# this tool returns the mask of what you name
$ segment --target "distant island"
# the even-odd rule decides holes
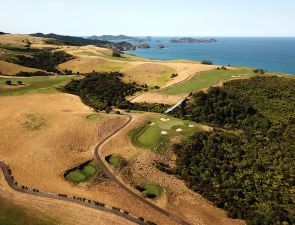
[[[184,38],[174,38],[169,41],[172,43],[213,43],[217,42],[217,40],[212,38],[192,38],[186,37]]]
[[[132,40],[137,38],[135,37],[124,35],[106,35],[98,36],[94,35],[89,37],[88,38],[88,39],[95,40],[103,40],[107,41],[122,40]]]

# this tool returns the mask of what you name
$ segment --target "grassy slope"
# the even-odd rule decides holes
[[[203,72],[201,72],[190,79],[180,83],[167,88],[165,88],[159,91],[160,93],[170,95],[176,95],[180,94],[193,92],[210,87],[211,86],[217,85],[227,80],[232,79],[236,76],[241,75],[241,78],[245,78],[250,77],[255,75],[251,69],[240,69],[238,70],[215,70]]]
[[[28,93],[39,92],[45,92],[51,90],[52,90],[60,85],[69,81],[70,81],[73,76],[58,76],[54,77],[39,77],[23,78],[17,77],[19,78],[4,77],[0,77],[0,95],[20,95]],[[23,85],[22,87],[13,89],[1,89],[1,86],[5,85],[5,81],[8,81],[6,80],[11,80],[14,85],[18,82],[16,81],[21,81],[25,84],[29,84],[27,85]]]

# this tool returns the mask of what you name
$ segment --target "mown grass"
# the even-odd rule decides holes
[[[91,164],[88,164],[83,167],[84,168],[78,169],[77,169],[73,171],[68,174],[67,174],[65,178],[69,181],[73,182],[74,183],[78,183],[86,181],[93,177],[97,174],[98,170],[98,169],[95,165]]]
[[[255,76],[254,72],[250,69],[240,68],[241,69],[233,70],[215,70],[202,72],[185,81],[163,89],[158,91],[161,93],[169,95],[177,95],[186,93],[195,92],[216,85],[220,84],[220,83],[231,79],[238,78],[246,78],[250,77]]]
[[[200,126],[193,122],[189,121],[185,121],[171,117],[169,117],[162,115],[158,115],[156,116],[147,118],[149,122],[145,126],[138,128],[131,132],[131,137],[132,143],[136,146],[143,148],[152,149],[157,149],[164,144],[165,144],[166,140],[174,136],[189,136],[196,132],[197,130],[201,130]],[[166,121],[162,121],[161,119],[170,119]],[[164,134],[160,133],[162,132],[167,132]],[[177,131],[179,129],[182,131]]]
[[[95,121],[99,119],[99,115],[97,114],[91,114],[85,117],[89,120]]]
[[[0,95],[20,95],[29,93],[42,92],[46,92],[54,90],[58,87],[65,83],[69,82],[73,77],[74,76],[59,76],[61,75],[54,77],[32,77],[28,78],[12,77],[0,77]],[[11,89],[8,89],[4,88],[5,84],[7,80],[13,81],[12,82],[14,86],[11,86]],[[24,85],[15,86],[17,85],[17,81],[22,81]]]
[[[58,222],[50,218],[45,218],[41,219],[40,220],[41,216],[38,218],[32,215],[33,214],[28,214],[24,209],[12,203],[1,197],[0,198],[0,225],[54,225],[59,224]]]
[[[140,187],[140,188],[142,191],[142,195],[145,197],[153,199],[160,197],[160,194],[161,196],[163,190],[162,189],[159,185],[155,184],[145,184]]]
[[[106,157],[106,161],[111,165],[116,167],[119,166],[124,159],[125,158],[123,158],[119,156],[113,155],[108,156]]]

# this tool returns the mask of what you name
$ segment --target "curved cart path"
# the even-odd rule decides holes
[[[95,202],[86,199],[82,200],[82,198],[78,199],[75,199],[71,196],[59,195],[59,194],[33,190],[29,188],[24,188],[16,183],[16,182],[11,174],[11,172],[9,168],[5,163],[0,161],[0,167],[2,170],[6,180],[9,186],[15,191],[31,195],[60,200],[69,202],[77,204],[98,210],[117,215],[118,216],[122,217],[134,223],[141,225],[146,225],[146,223],[138,218],[139,217],[134,216],[118,209],[116,210],[109,206],[104,206],[96,205]]]
[[[120,127],[114,131],[102,140],[95,148],[94,154],[95,158],[100,165],[103,172],[121,188],[126,192],[132,196],[145,204],[151,208],[165,215],[176,222],[183,225],[190,225],[190,224],[172,214],[165,210],[157,206],[134,192],[122,183],[112,172],[105,164],[105,160],[101,159],[99,155],[99,150],[103,144],[107,142],[108,140],[122,129],[128,125],[132,120],[132,116],[124,114],[126,115],[124,116],[128,116],[128,121],[126,122]]]

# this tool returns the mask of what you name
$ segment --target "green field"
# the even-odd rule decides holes
[[[74,183],[78,183],[89,180],[89,179],[93,177],[97,174],[98,170],[96,166],[92,164],[88,164],[83,167],[84,168],[78,169],[77,169],[73,171],[68,174],[67,174],[65,178],[69,181],[73,182]]]
[[[38,219],[36,216],[32,215],[31,211],[30,214],[26,212],[26,210],[0,197],[0,225],[54,225],[59,224],[58,222],[50,218],[47,218],[40,214]]]
[[[252,69],[246,69],[242,68],[244,69],[232,70],[215,70],[203,72],[197,74],[190,79],[185,81],[160,90],[158,91],[161,93],[169,95],[177,95],[185,93],[195,92],[212,86],[217,85],[221,82],[235,78],[247,78],[255,75]]]
[[[141,191],[143,196],[149,198],[153,199],[158,198],[161,194],[163,190],[162,189],[159,185],[155,184],[145,184],[140,187],[140,191]]]
[[[28,93],[43,92],[47,92],[51,90],[53,90],[61,85],[69,81],[74,77],[72,76],[66,75],[68,76],[64,76],[58,75],[60,76],[52,77],[31,77],[27,78],[13,77],[0,77],[0,95],[20,95]],[[17,81],[21,81],[25,84],[23,85],[18,86],[14,89],[4,89],[2,88],[7,80],[11,80],[13,85],[17,85]]]
[[[132,143],[136,146],[149,149],[156,149],[166,142],[165,141],[168,137],[177,136],[189,136],[198,130],[200,130],[200,126],[194,122],[186,121],[162,115],[156,115],[158,116],[149,117],[147,118],[148,122],[145,126],[137,129],[131,132],[131,137]],[[162,121],[161,119],[166,119],[166,121]]]

